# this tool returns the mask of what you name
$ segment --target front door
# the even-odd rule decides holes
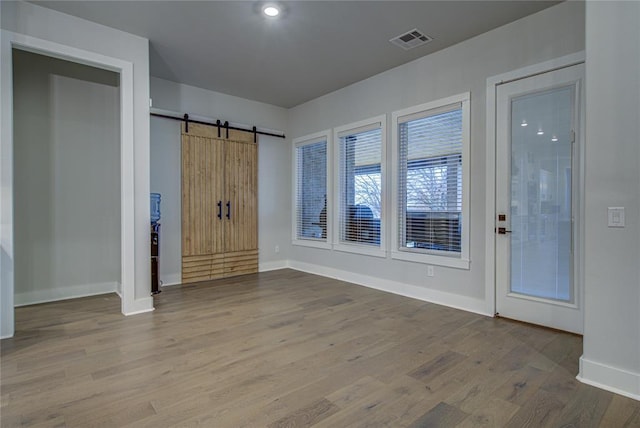
[[[583,322],[578,264],[579,224],[579,139],[580,103],[584,101],[583,88],[584,65],[580,64],[499,85],[497,91],[496,190],[496,312],[501,316],[581,334]]]

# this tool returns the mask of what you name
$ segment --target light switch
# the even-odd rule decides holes
[[[625,211],[624,207],[608,207],[608,226],[611,227],[621,227],[619,228],[625,227]]]

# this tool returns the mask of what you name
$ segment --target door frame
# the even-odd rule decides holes
[[[585,62],[585,52],[581,51],[551,60],[522,68],[487,78],[486,90],[486,164],[485,189],[486,193],[485,220],[485,293],[486,313],[496,315],[496,289],[497,285],[496,264],[496,236],[495,232],[496,222],[496,196],[497,112],[497,89],[499,85],[583,63]],[[583,218],[584,206],[583,190],[584,186],[584,144],[580,144],[581,150],[579,156],[579,180],[577,184],[577,191],[580,197],[578,207],[578,217]],[[583,251],[579,251],[577,256],[579,268],[575,281],[582,285],[584,273]],[[580,143],[584,142],[585,116],[584,109],[580,109],[579,138]],[[580,221],[579,225],[578,236],[573,238],[577,242],[582,243],[584,238],[584,221]],[[584,309],[584,293],[581,289],[578,304]]]
[[[13,337],[15,325],[14,314],[14,285],[13,213],[14,209],[13,178],[13,91],[12,52],[13,48],[116,72],[120,75],[120,186],[121,208],[120,234],[121,244],[120,278],[121,290],[121,312],[126,315],[146,311],[150,309],[138,310],[135,297],[135,240],[133,239],[135,226],[134,163],[134,131],[133,114],[134,108],[133,63],[100,54],[42,39],[1,29],[0,46],[0,54],[2,58],[0,90],[2,94],[0,110],[1,138],[0,153],[2,173],[0,195],[1,242],[2,252],[0,260],[0,304],[3,315],[0,321],[0,338]]]

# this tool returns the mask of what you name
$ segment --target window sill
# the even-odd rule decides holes
[[[292,245],[299,246],[314,248],[322,249],[326,249],[330,250],[332,247],[330,243],[326,241],[320,240],[305,240],[295,239],[297,240],[292,240]]]
[[[366,256],[370,256],[382,258],[386,258],[386,251],[378,246],[363,245],[353,244],[347,244],[341,243],[339,244],[334,244],[333,249],[340,252],[344,252],[357,254]]]
[[[461,258],[451,257],[431,254],[403,251],[392,251],[391,255],[392,259],[408,261],[426,264],[449,267],[459,269],[470,270],[470,260]]]

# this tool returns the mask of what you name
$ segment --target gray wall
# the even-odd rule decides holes
[[[587,116],[587,153],[586,168],[585,305],[584,352],[581,362],[581,379],[622,392],[640,399],[640,114],[640,2],[587,2],[586,66]],[[607,207],[625,207],[626,228],[607,228]]]
[[[289,140],[259,135],[258,191],[259,260],[261,270],[283,267],[289,255],[287,251],[290,237],[290,161],[291,157]],[[151,192],[162,193],[161,212],[160,280],[166,285],[179,283],[181,276],[181,193],[180,122],[154,117],[151,122]],[[235,123],[271,129],[287,133],[287,110],[274,106],[151,77],[151,95],[154,108],[218,119]],[[274,251],[277,245],[280,252]]]
[[[20,305],[115,291],[120,281],[120,169],[119,76],[115,73],[15,49],[13,55],[14,77],[14,172],[15,304]]]
[[[470,175],[470,249],[471,269],[466,270],[435,266],[435,277],[427,277],[424,264],[396,260],[375,258],[319,249],[299,247],[290,253],[294,262],[318,272],[353,280],[361,276],[362,280],[378,279],[380,288],[428,299],[438,299],[444,303],[479,311],[485,311],[485,249],[486,223],[485,219],[486,93],[487,78],[513,70],[584,50],[584,2],[565,2],[556,6],[391,70],[291,109],[290,116],[291,137],[294,138],[386,113],[389,125],[392,111],[471,91],[471,148]],[[387,184],[390,189],[390,175]]]

